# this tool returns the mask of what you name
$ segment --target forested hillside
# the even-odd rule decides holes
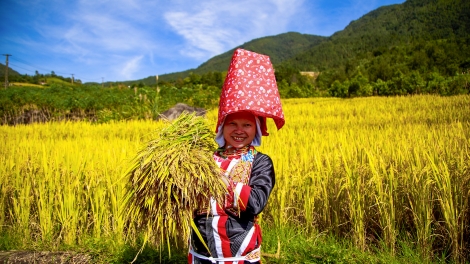
[[[210,71],[226,71],[232,57],[233,53],[236,48],[241,48],[268,55],[270,58],[273,64],[279,64],[325,41],[328,38],[324,37],[291,32],[287,33],[274,36],[261,38],[253,40],[220,55],[214,57],[204,63],[195,70],[194,73],[204,73]]]
[[[350,23],[345,29],[334,34],[328,41],[305,52],[297,54],[297,56],[287,63],[300,70],[323,70],[345,66],[345,60],[364,57],[379,56],[388,50],[394,47],[408,46],[414,43],[432,43],[441,42],[445,40],[449,43],[462,44],[457,40],[467,40],[470,32],[470,1],[458,0],[431,1],[427,0],[410,0],[402,4],[382,7],[367,14],[357,20]],[[450,51],[450,55],[458,51]]]
[[[451,95],[470,93],[470,0],[409,0],[404,3],[379,8],[350,23],[346,28],[329,37],[309,35],[292,32],[256,39],[244,44],[240,47],[270,56],[273,62],[279,91],[282,98],[294,98],[328,96],[340,97],[408,95],[413,94],[428,94]],[[50,118],[61,119],[75,117],[101,121],[138,118],[154,118],[178,102],[183,102],[195,107],[212,108],[217,106],[219,95],[234,48],[212,58],[195,69],[158,76],[150,76],[144,79],[119,82],[81,84],[79,80],[73,80],[52,74],[28,76],[11,74],[9,80],[41,84],[44,89],[19,88],[7,91],[0,89],[0,115],[2,124],[14,124],[39,111],[46,120]]]
[[[237,48],[242,48],[256,52],[268,55],[273,63],[274,64],[279,64],[321,43],[328,39],[325,37],[305,34],[301,34],[296,32],[289,32],[287,33],[265,37],[252,40],[214,57],[205,62],[195,69],[191,69],[181,72],[162,75],[159,77],[163,81],[174,81],[180,78],[185,78],[191,73],[202,75],[211,72],[223,72],[227,70],[234,51]],[[154,76],[152,76],[142,80],[144,84],[152,85],[156,83]]]
[[[290,33],[253,40],[239,47],[269,55],[273,61],[281,94],[284,98],[293,97],[332,96],[343,97],[381,95],[397,95],[423,93],[434,93],[445,95],[469,93],[470,45],[470,1],[458,0],[410,0],[405,3],[381,7],[350,23],[344,30],[337,32],[329,38]],[[221,73],[227,68],[234,49],[211,59],[197,68],[183,72],[161,76],[162,80],[175,84],[186,82],[200,84],[211,78],[206,76]],[[319,74],[317,79],[308,78],[300,73],[305,71]],[[143,83],[150,84],[155,83],[155,78],[150,77]]]
[[[317,89],[328,90],[332,96],[412,94],[424,92],[446,94],[469,93],[468,76],[460,76],[469,73],[470,65],[470,1],[460,0],[431,1],[425,0],[410,0],[402,4],[382,7],[352,22],[342,31],[336,33],[326,41],[308,50],[281,64],[285,68],[289,68],[301,71],[317,71],[322,72],[316,84]]]

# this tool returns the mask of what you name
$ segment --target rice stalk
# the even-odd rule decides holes
[[[203,118],[190,114],[183,113],[180,117],[160,130],[156,139],[150,140],[145,147],[138,152],[126,174],[129,181],[127,192],[124,204],[128,220],[139,229],[146,231],[146,240],[155,244],[160,245],[167,243],[169,248],[170,240],[177,243],[188,240],[191,220],[196,209],[209,208],[209,202],[211,197],[221,202],[226,190],[225,186],[220,177],[221,173],[212,157],[215,147],[213,139],[215,135],[208,126]]]
[[[408,186],[407,199],[409,209],[412,214],[418,249],[425,260],[430,261],[432,254],[433,233],[434,217],[433,219],[434,194],[433,189],[435,184],[431,174],[429,166],[425,165],[423,157],[418,152],[415,148],[411,156],[413,161],[407,175]]]
[[[434,178],[437,196],[440,205],[448,235],[450,239],[452,254],[452,258],[455,263],[464,263],[463,257],[464,253],[464,243],[462,235],[464,233],[465,225],[464,215],[468,207],[466,193],[461,190],[466,187],[462,184],[466,181],[461,179],[460,175],[455,173],[451,174],[448,163],[440,159],[436,156],[427,155],[432,169],[432,175]]]
[[[346,193],[349,200],[349,215],[352,227],[352,238],[355,244],[360,250],[365,251],[366,249],[366,228],[365,224],[366,218],[366,201],[365,180],[363,175],[353,167],[354,165],[353,161],[351,161],[351,153],[345,152],[348,151],[341,148],[340,151],[345,173],[345,182],[342,188]]]

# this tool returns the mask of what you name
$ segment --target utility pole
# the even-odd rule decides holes
[[[9,56],[13,56],[9,54],[4,54],[2,55],[6,56],[6,61],[5,76],[5,89],[7,89],[9,84],[8,79],[8,71],[9,65],[8,67]]]
[[[104,77],[102,77],[102,89],[104,86],[103,87]]]
[[[70,74],[72,75],[71,83],[73,84],[74,82],[74,74]]]

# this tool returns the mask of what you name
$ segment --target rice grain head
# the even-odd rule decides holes
[[[158,130],[156,138],[150,141],[138,152],[126,174],[128,181],[128,188],[124,204],[128,222],[140,230],[145,230],[148,241],[160,245],[172,239],[178,243],[187,241],[190,233],[190,224],[195,210],[209,207],[210,197],[222,202],[227,189],[221,179],[221,171],[212,158],[213,151],[217,148],[214,141],[215,134],[209,127],[205,119],[194,114],[183,113],[177,119]]]

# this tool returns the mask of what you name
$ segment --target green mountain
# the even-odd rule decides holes
[[[166,81],[174,80],[187,77],[190,73],[201,74],[207,73],[212,71],[223,72],[227,70],[231,60],[234,50],[238,48],[243,48],[252,51],[268,55],[273,63],[274,64],[278,64],[290,59],[296,55],[309,49],[327,40],[327,37],[306,34],[302,34],[295,32],[289,32],[273,36],[264,37],[252,40],[214,57],[205,62],[195,69],[191,69],[181,72],[167,74],[159,76],[159,80]],[[142,80],[132,81],[133,83],[141,81],[145,84],[151,85],[156,83],[155,76],[151,76]]]
[[[470,31],[470,1],[466,0],[409,0],[402,4],[381,7],[350,23],[344,30],[337,32],[326,41],[304,52],[301,52],[285,63],[297,69],[307,71],[322,71],[333,68],[344,67],[347,60],[360,57],[364,58],[370,55],[376,56],[393,47],[411,45],[418,42],[424,43],[430,41],[445,40],[468,39]]]
[[[348,26],[329,37],[322,37],[291,32],[253,40],[244,44],[240,47],[270,56],[273,61],[278,88],[281,98],[298,98],[328,96],[347,98],[359,96],[388,96],[422,94],[434,94],[445,95],[470,94],[470,0],[409,0],[402,4],[381,7],[352,22]],[[59,85],[51,85],[49,89],[1,89],[0,116],[10,116],[9,122],[16,122],[16,115],[33,105],[57,116],[65,116],[74,111],[78,115],[92,113],[89,118],[99,118],[103,121],[157,116],[177,103],[184,102],[192,106],[210,109],[217,106],[226,71],[235,48],[212,58],[195,69],[159,76],[160,89],[155,89],[156,77],[152,76],[141,80],[124,82],[140,89],[121,89],[122,83],[111,85],[120,89],[96,89],[96,85],[77,85],[69,89],[61,89]],[[49,76],[37,75],[17,77],[20,82],[37,83]],[[9,80],[14,81],[14,70]],[[305,72],[315,72],[306,76]],[[71,82],[63,77],[62,81]]]
[[[292,75],[299,71],[330,72],[322,77],[330,79],[319,85],[328,88],[334,80],[346,80],[359,72],[366,75],[371,82],[379,79],[388,80],[398,71],[405,73],[413,70],[424,72],[435,71],[449,76],[470,67],[469,35],[470,31],[470,0],[409,0],[404,3],[381,7],[352,22],[343,30],[337,32],[329,37],[324,37],[292,32],[252,40],[238,47],[265,54],[270,56],[280,76],[289,82],[300,79]],[[235,48],[216,56],[201,64],[198,68],[159,76],[161,81],[173,81],[187,77],[192,73],[201,75],[213,71],[222,72],[226,71]],[[134,83],[139,81],[149,85],[156,84],[154,75],[141,80],[128,82]]]
[[[231,60],[233,53],[237,48],[241,48],[260,53],[270,56],[270,58],[273,64],[278,64],[283,62],[327,40],[326,37],[304,34],[294,32],[290,32],[274,36],[266,37],[253,40],[217,56],[214,57],[199,66],[193,73],[203,73],[211,71],[226,71]]]

